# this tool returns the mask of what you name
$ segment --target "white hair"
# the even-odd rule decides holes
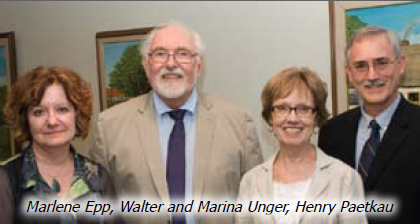
[[[359,41],[372,36],[378,36],[382,35],[386,36],[389,40],[394,51],[396,58],[399,58],[402,54],[402,49],[400,43],[400,39],[398,35],[398,34],[391,30],[386,29],[381,27],[369,26],[367,26],[356,31],[351,37],[347,44],[346,49],[345,55],[346,57],[346,63],[349,64],[350,60],[351,49],[355,42]]]
[[[200,35],[195,31],[181,23],[177,22],[168,22],[170,23],[166,23],[159,25],[152,30],[148,35],[145,41],[141,46],[141,53],[144,59],[148,57],[149,49],[150,51],[150,43],[153,39],[157,31],[158,31],[164,28],[171,27],[180,27],[191,33],[194,43],[196,51],[199,55],[204,56],[205,48],[205,46]]]

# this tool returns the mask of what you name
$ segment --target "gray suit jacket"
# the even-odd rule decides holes
[[[170,203],[166,180],[166,176],[162,158],[155,111],[152,94],[148,93],[115,106],[101,113],[99,117],[97,128],[96,146],[90,153],[94,159],[104,164],[114,179],[115,187],[121,196],[132,196],[137,199],[144,198],[151,198],[167,205]],[[241,178],[246,171],[262,162],[262,157],[255,125],[248,113],[219,98],[211,96],[199,94],[196,115],[196,141],[194,158],[193,185],[193,194],[197,202],[204,197],[218,197],[224,199],[236,198]],[[170,215],[165,212],[160,215],[145,215],[135,218],[135,223],[166,223],[170,221]],[[217,223],[213,216],[202,217],[198,215],[195,223]],[[233,223],[234,217],[230,215],[221,219],[223,223]]]
[[[319,149],[316,149],[316,165],[308,191],[305,199],[309,202],[324,201],[327,203],[331,200],[348,200],[352,203],[357,202],[354,200],[364,200],[363,184],[359,174],[355,172],[352,168],[340,161],[327,155]],[[251,213],[247,213],[250,200],[259,200],[263,202],[277,203],[274,197],[273,164],[277,154],[270,159],[246,173],[241,181],[238,199],[244,206],[243,212],[237,214],[236,224],[253,223],[258,223],[265,224],[276,223],[276,217],[274,213],[270,215]],[[314,216],[315,213],[303,213],[300,217],[299,224],[362,224],[367,223],[365,215],[359,216],[339,212],[330,214],[329,216],[318,213]],[[296,208],[296,204],[289,204],[289,213],[294,212]],[[341,210],[341,203],[338,203],[333,211]]]

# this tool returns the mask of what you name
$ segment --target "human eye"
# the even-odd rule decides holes
[[[390,59],[388,58],[379,58],[375,59],[375,64],[380,65],[388,64],[390,63]]]
[[[353,66],[356,71],[363,72],[368,70],[368,63],[365,61],[361,61],[354,63]]]
[[[74,108],[72,104],[63,104],[61,105],[56,105],[58,106],[54,109],[59,113],[66,113],[70,111]]]
[[[385,68],[389,65],[391,60],[388,58],[378,58],[374,60],[375,67],[380,69],[384,69]]]
[[[273,110],[275,113],[284,114],[288,113],[291,107],[287,105],[274,105],[273,108]]]
[[[62,113],[66,113],[70,111],[70,108],[66,106],[61,106],[57,108],[57,112]]]
[[[44,113],[45,115],[45,110],[41,108],[33,108],[31,111],[31,115],[37,117],[41,117]]]
[[[190,57],[191,54],[190,51],[189,51],[185,49],[180,49],[176,51],[176,55],[180,57]]]
[[[157,50],[156,50],[152,52],[152,56],[155,57],[161,58],[166,57],[168,53],[167,52],[167,51],[163,49],[159,49]]]
[[[307,115],[311,113],[312,113],[313,109],[311,106],[305,105],[298,105],[296,108],[296,109],[298,113],[303,115]]]

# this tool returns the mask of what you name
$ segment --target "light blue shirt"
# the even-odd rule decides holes
[[[183,120],[185,129],[186,145],[185,152],[186,172],[185,195],[186,203],[190,203],[192,199],[193,172],[194,162],[193,158],[194,158],[195,133],[197,97],[197,93],[194,87],[192,94],[185,104],[178,109],[184,109],[187,111],[184,116]],[[170,134],[172,130],[175,123],[173,119],[168,114],[172,109],[167,106],[159,97],[156,93],[153,93],[153,99],[155,107],[158,126],[161,150],[162,158],[165,172],[166,170],[166,166],[168,145]],[[186,213],[187,224],[191,224],[195,223],[193,213]]]
[[[366,112],[363,108],[363,104],[361,107],[361,114],[362,114],[358,127],[356,143],[356,148],[355,167],[358,167],[359,162],[362,151],[364,146],[366,142],[370,137],[371,129],[369,128],[369,124],[372,119],[376,120],[380,127],[380,136],[381,142],[383,136],[386,131],[389,124],[394,113],[397,108],[401,98],[400,93],[388,108],[383,111],[375,118],[370,116]]]

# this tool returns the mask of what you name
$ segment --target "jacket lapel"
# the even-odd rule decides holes
[[[331,173],[326,171],[326,169],[332,162],[330,158],[326,156],[326,154],[321,150],[317,148],[316,151],[316,166],[310,185],[310,187],[307,194],[307,198],[311,200],[315,200],[320,196],[321,196],[324,190],[330,184],[328,180],[330,180],[334,178],[330,177]]]
[[[144,151],[151,175],[159,195],[166,205],[170,203],[169,196],[166,180],[166,175],[163,166],[162,156],[160,148],[160,143],[156,119],[156,114],[154,106],[152,97],[152,93],[149,93],[147,100],[143,102],[143,104],[139,106],[138,110],[139,114],[138,119],[136,119],[136,124]]]
[[[273,173],[273,165],[278,153],[274,155],[268,160],[262,164],[262,169],[263,173],[257,177],[257,183],[260,183],[256,186],[258,187],[258,192],[260,197],[263,201],[260,203],[269,203],[273,202],[274,195],[274,191],[273,186],[274,188]],[[269,223],[276,223],[276,216],[270,214],[270,218],[271,222]]]
[[[257,177],[257,182],[261,184],[257,184],[258,188],[259,194],[264,201],[271,201],[273,200],[274,192],[273,185],[274,187],[273,174],[273,164],[278,154],[277,152],[275,155],[271,157],[272,158],[268,160],[262,164],[262,169],[264,173],[261,175]]]
[[[382,174],[394,156],[395,153],[400,149],[400,145],[407,136],[408,134],[410,119],[409,105],[407,101],[402,97],[397,109],[392,117],[391,121],[383,137],[377,152],[371,166],[369,174],[365,184],[366,190],[373,188],[374,185]]]
[[[314,201],[320,197],[330,184],[329,180],[334,179],[331,176],[331,172],[328,172],[328,166],[332,165],[332,160],[321,150],[318,148],[316,148],[316,165],[315,169],[306,197],[307,200]],[[261,198],[267,202],[271,202],[274,197],[274,192],[273,185],[274,187],[273,176],[273,164],[277,154],[270,159],[265,162],[262,166],[263,170],[265,173],[259,176],[258,177],[258,186],[259,195],[261,195]],[[302,213],[302,216],[300,217],[300,221],[304,218],[306,213]],[[275,223],[275,216],[271,216],[273,223]]]
[[[361,115],[361,113],[360,108],[356,108],[358,109],[353,110],[349,116],[347,120],[347,130],[342,130],[345,136],[344,139],[346,139],[343,143],[345,144],[340,144],[343,149],[343,160],[349,165],[357,169],[355,166],[355,157],[356,145],[358,126]],[[339,150],[341,149],[336,149]]]
[[[193,185],[193,195],[196,200],[201,200],[203,192],[205,177],[209,175],[207,174],[209,165],[208,165],[210,158],[212,148],[212,144],[214,136],[214,130],[215,126],[214,117],[213,113],[211,112],[212,104],[206,101],[204,97],[200,93],[197,107],[196,120],[196,140],[194,154],[194,162]]]
[[[313,175],[312,178],[309,189],[306,196],[306,199],[311,201],[313,203],[322,196],[325,189],[327,189],[330,184],[329,180],[333,179],[331,172],[328,172],[328,167],[332,164],[332,160],[321,150],[317,148],[316,149],[316,167]],[[304,217],[305,217],[307,213],[305,211],[300,217],[300,223]]]

